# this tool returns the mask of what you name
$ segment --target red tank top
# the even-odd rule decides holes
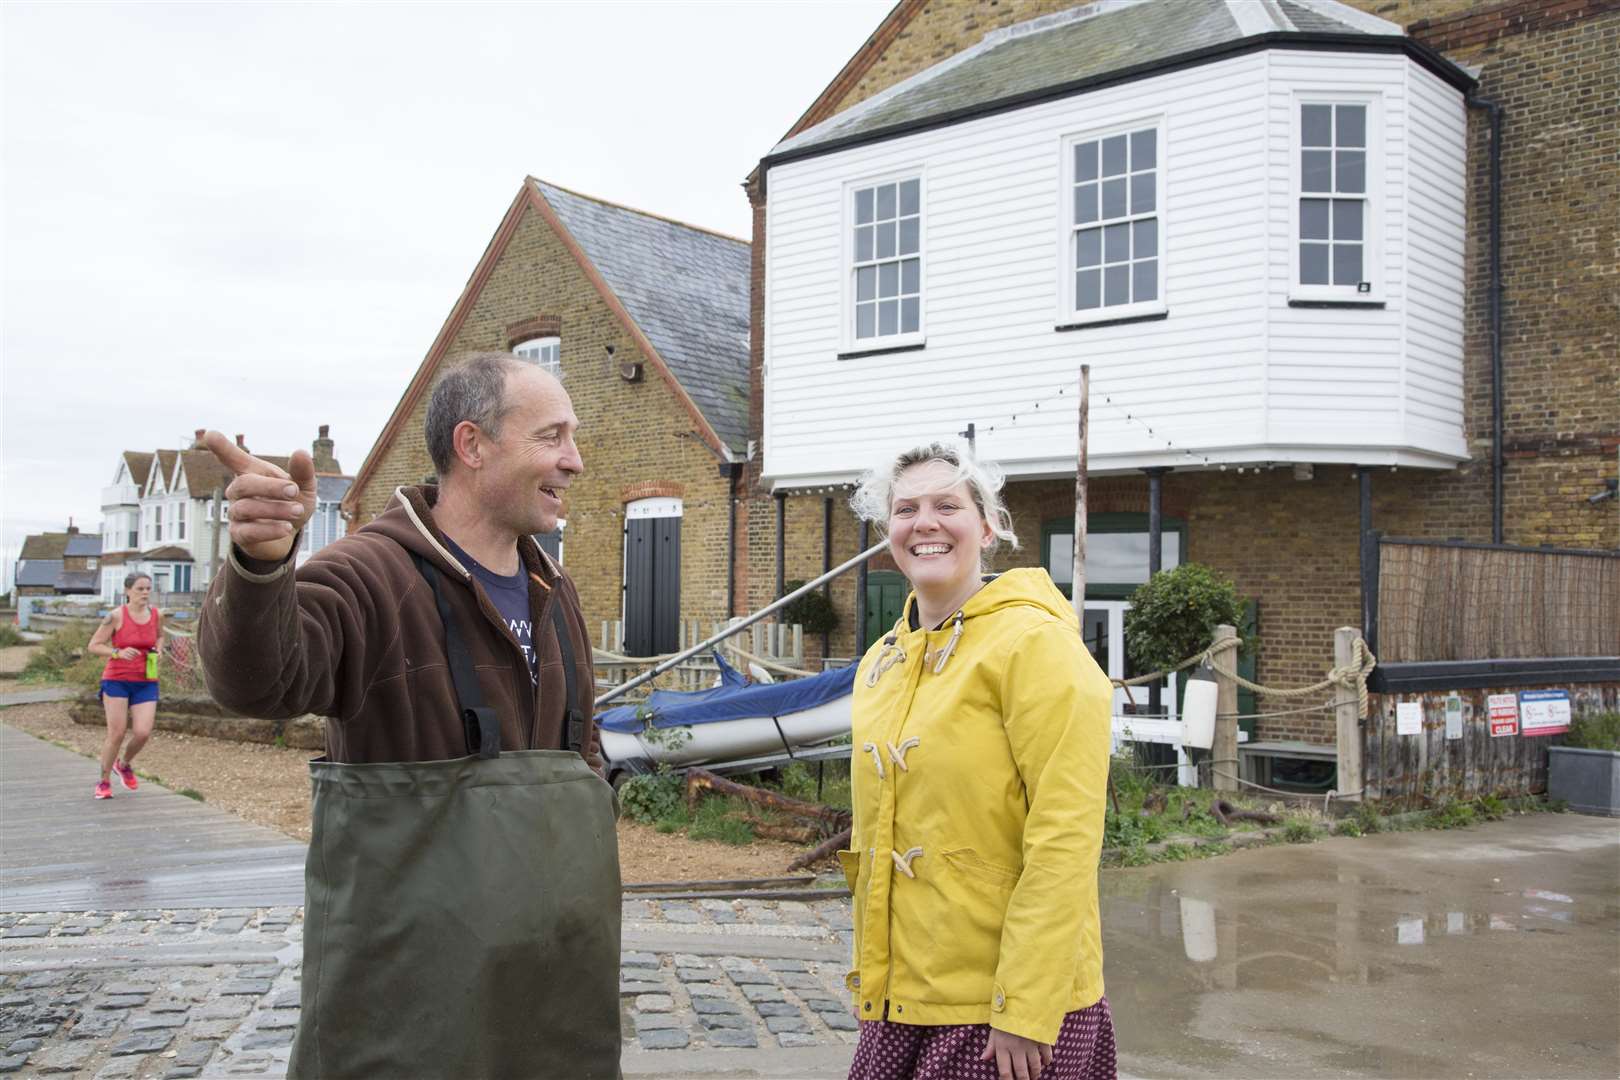
[[[159,637],[159,616],[157,610],[149,608],[147,621],[143,624],[136,622],[131,616],[128,605],[121,607],[122,617],[120,625],[113,633],[112,644],[115,649],[132,647],[141,651],[141,656],[134,660],[127,660],[116,657],[109,658],[101,677],[109,680],[143,682],[150,682],[146,675],[146,654],[156,650]]]

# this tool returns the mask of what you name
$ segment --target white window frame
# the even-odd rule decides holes
[[[152,519],[149,530],[151,543],[155,545],[161,543],[163,539],[163,503],[157,503],[152,506]]]
[[[1289,279],[1289,301],[1383,304],[1386,300],[1382,229],[1386,190],[1383,157],[1384,131],[1382,94],[1375,92],[1302,92],[1292,95],[1289,135],[1290,181],[1288,251]],[[1363,229],[1363,277],[1371,288],[1361,293],[1356,285],[1306,285],[1300,283],[1300,204],[1303,197],[1334,199],[1337,195],[1302,191],[1302,113],[1305,105],[1360,105],[1366,107],[1366,144]]]
[[[176,539],[185,540],[187,532],[187,504],[184,500],[176,503],[173,507]]]
[[[929,260],[928,253],[928,176],[924,166],[916,165],[844,182],[841,191],[841,234],[839,271],[841,300],[840,355],[846,357],[926,346]],[[904,182],[916,180],[919,186],[919,225],[918,250],[915,256],[919,261],[918,328],[915,332],[860,338],[856,337],[855,197],[857,190]]]
[[[533,361],[542,369],[555,376],[561,376],[560,351],[560,336],[542,336],[528,339],[515,345],[512,350],[515,355]]]
[[[1169,312],[1166,288],[1169,253],[1169,218],[1166,205],[1167,182],[1167,117],[1160,112],[1066,134],[1059,141],[1060,180],[1057,230],[1059,259],[1056,321],[1059,326],[1071,326],[1161,315]],[[1157,264],[1158,278],[1155,300],[1083,310],[1076,309],[1077,228],[1074,219],[1074,148],[1080,144],[1133,133],[1152,127],[1156,133],[1155,217],[1158,224]]]

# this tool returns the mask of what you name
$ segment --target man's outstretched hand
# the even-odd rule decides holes
[[[287,471],[253,456],[218,431],[208,431],[204,444],[235,477],[224,492],[229,504],[231,541],[249,558],[277,564],[287,558],[298,532],[314,512],[316,501],[316,482],[312,458],[303,450],[293,453]]]

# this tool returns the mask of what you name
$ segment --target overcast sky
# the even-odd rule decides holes
[[[245,433],[250,448],[272,454],[308,446],[318,424],[329,423],[345,470],[356,471],[445,318],[525,175],[747,239],[750,213],[739,183],[880,23],[892,0],[479,4],[0,4],[0,142],[3,290],[0,296],[1,558],[6,586],[23,536],[75,522],[87,532],[100,531],[99,497],[124,449],[178,448],[198,426]]]

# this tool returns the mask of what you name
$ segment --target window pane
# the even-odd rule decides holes
[[[916,217],[902,218],[899,224],[899,253],[903,255],[916,254],[919,248],[919,231],[920,219]]]
[[[1130,180],[1131,214],[1137,214],[1155,211],[1156,183],[1156,172],[1134,174]]]
[[[920,211],[920,183],[917,179],[901,182],[900,187],[900,215],[917,215]]]
[[[1331,151],[1302,151],[1301,190],[1309,192],[1327,192],[1332,190],[1331,183],[1332,155]]]
[[[1130,268],[1128,264],[1104,267],[1104,298],[1105,306],[1123,305],[1129,302]]]
[[[879,286],[878,293],[880,297],[888,298],[897,296],[899,292],[899,264],[894,262],[879,265]]]
[[[1366,147],[1366,107],[1359,105],[1341,105],[1336,107],[1336,119],[1337,123],[1336,144],[1340,147]]]
[[[879,302],[879,336],[893,335],[898,332],[898,302],[892,300]]]
[[[1080,310],[1100,308],[1100,270],[1081,270],[1076,277],[1076,308]]]
[[[877,236],[876,251],[877,259],[893,258],[896,252],[896,224],[893,220],[879,223],[876,227]]]
[[[1127,183],[1124,178],[1110,180],[1104,180],[1102,187],[1102,217],[1106,219],[1126,216],[1126,193]]]
[[[1333,285],[1357,285],[1362,279],[1362,248],[1361,244],[1333,244]]]
[[[870,261],[873,257],[874,229],[870,226],[855,229],[855,259],[859,262]]]
[[[1070,585],[1073,581],[1073,534],[1052,534],[1049,539],[1046,565],[1053,582],[1059,585]]]
[[[1157,300],[1157,284],[1158,264],[1156,259],[1148,259],[1132,264],[1133,282],[1133,302]]]
[[[1302,109],[1301,124],[1302,146],[1320,146],[1324,147],[1332,145],[1332,107],[1325,105],[1304,105]]]
[[[901,300],[901,329],[903,333],[913,333],[919,331],[919,301],[915,296]]]
[[[888,219],[896,217],[896,185],[888,184],[877,187],[876,214],[878,220]]]
[[[1365,191],[1365,152],[1357,150],[1340,151],[1336,154],[1337,162],[1337,191],[1349,193],[1360,193]]]
[[[916,259],[910,259],[901,263],[901,292],[905,294],[914,294],[920,292],[920,262]]]
[[[862,189],[855,192],[856,220],[859,225],[871,222],[873,218],[873,189]]]
[[[1075,224],[1087,224],[1098,220],[1098,185],[1094,183],[1078,185],[1075,190]]]
[[[1106,226],[1104,230],[1104,257],[1106,262],[1121,262],[1129,259],[1130,255],[1129,249],[1130,225],[1123,223]]]
[[[1310,240],[1325,240],[1329,238],[1329,211],[1330,199],[1301,199],[1300,204],[1300,238]]]
[[[867,266],[856,270],[856,300],[863,301],[874,299],[876,294],[876,283],[877,271],[876,267]]]
[[[1080,231],[1077,235],[1077,267],[1082,268],[1096,266],[1101,263],[1102,230],[1094,228]]]
[[[1341,200],[1332,202],[1333,236],[1334,240],[1362,240],[1362,213],[1363,203],[1358,200]]]
[[[1156,130],[1151,129],[1131,133],[1131,170],[1136,171],[1156,168]]]
[[[1300,283],[1306,285],[1329,284],[1328,265],[1329,244],[1303,243],[1300,246]]]
[[[1095,141],[1079,144],[1075,148],[1075,181],[1080,182],[1098,179],[1098,145]]]
[[[874,336],[875,328],[875,315],[876,309],[875,304],[870,303],[857,305],[857,325],[856,332],[857,338],[868,338]]]
[[[1133,251],[1136,258],[1152,257],[1157,255],[1157,218],[1149,218],[1133,223]]]
[[[1102,140],[1102,171],[1104,176],[1115,176],[1127,172],[1127,139],[1125,135],[1117,135]]]

